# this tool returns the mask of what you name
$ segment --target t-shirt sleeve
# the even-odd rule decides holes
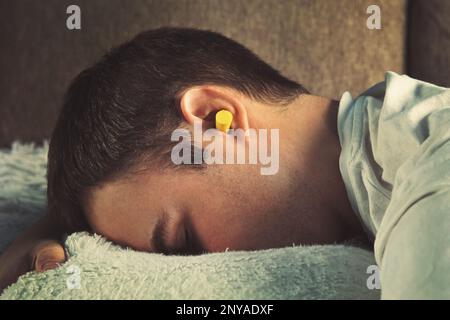
[[[442,97],[432,98],[432,102],[442,104],[438,109],[430,106],[433,112],[423,113],[421,120],[416,122],[415,133],[423,140],[396,169],[391,199],[376,236],[375,245],[375,257],[380,268],[382,299],[411,299],[450,298],[450,105],[442,105],[446,100],[450,101],[449,91],[441,92]]]

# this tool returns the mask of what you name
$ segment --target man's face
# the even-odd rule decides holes
[[[275,197],[269,186],[275,177],[267,177],[267,184],[259,181],[257,185],[251,176],[259,175],[258,169],[247,166],[217,166],[203,170],[167,170],[163,171],[147,170],[130,178],[108,183],[92,190],[85,204],[85,209],[90,224],[94,231],[121,245],[128,246],[137,250],[173,254],[198,254],[204,252],[218,252],[228,250],[253,250],[285,246],[297,241],[298,229],[294,220],[290,220],[283,212],[283,199]]]

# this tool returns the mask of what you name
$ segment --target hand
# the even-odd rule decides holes
[[[0,293],[8,286],[13,283],[22,275],[30,271],[34,271],[41,272],[55,268],[66,261],[65,251],[61,243],[55,240],[38,240],[36,241],[21,239],[10,246],[0,257]]]

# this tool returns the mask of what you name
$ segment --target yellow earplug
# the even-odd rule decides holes
[[[216,129],[225,132],[223,133],[227,133],[231,126],[233,118],[233,114],[230,111],[226,110],[222,110],[216,113]]]

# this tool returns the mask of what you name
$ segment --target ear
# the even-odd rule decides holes
[[[225,87],[210,85],[203,85],[190,88],[183,92],[180,98],[180,108],[185,120],[188,124],[193,125],[195,121],[200,121],[204,130],[215,127],[215,114],[219,111],[224,109],[230,111],[233,115],[233,119],[231,128],[235,129],[239,128],[245,130],[249,129],[249,122],[246,108],[243,104],[241,96],[237,91]]]

